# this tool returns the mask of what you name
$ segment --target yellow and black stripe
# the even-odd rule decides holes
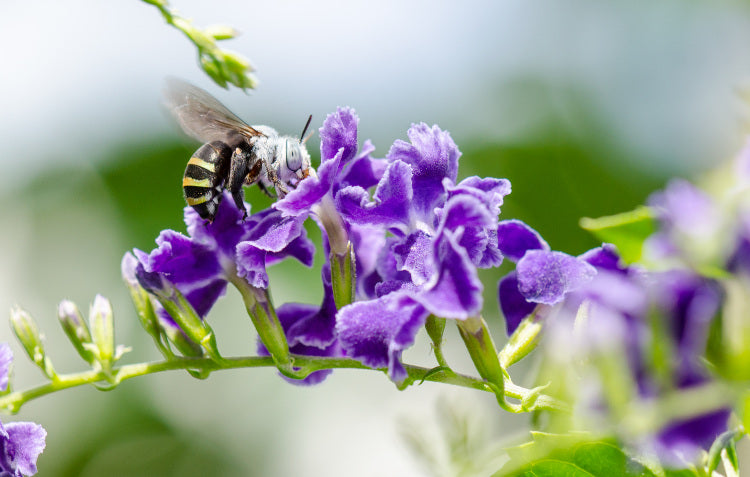
[[[205,144],[195,152],[188,162],[183,179],[183,189],[186,202],[195,209],[202,218],[213,222],[221,197],[222,184],[226,178],[232,153],[231,148],[218,140],[214,142]]]

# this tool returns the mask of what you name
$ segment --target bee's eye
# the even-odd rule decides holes
[[[286,157],[287,168],[292,171],[297,171],[301,169],[302,165],[302,155],[297,144],[296,144],[287,140]]]

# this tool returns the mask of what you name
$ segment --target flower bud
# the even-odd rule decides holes
[[[222,67],[214,57],[204,53],[200,57],[200,61],[201,67],[204,71],[207,74],[218,84],[223,88],[227,88],[227,82]]]
[[[203,29],[204,34],[209,36],[218,41],[230,39],[234,38],[239,35],[239,31],[238,31],[230,26],[224,25],[211,25]]]
[[[10,315],[10,322],[15,335],[16,335],[30,359],[51,379],[56,375],[50,361],[47,359],[43,345],[42,338],[37,325],[31,316],[24,310],[15,305],[11,310]]]
[[[95,351],[96,360],[101,364],[104,370],[110,369],[115,356],[113,313],[111,305],[108,299],[98,294],[90,308],[89,317],[89,324],[91,331],[93,347]]]
[[[66,300],[62,300],[58,307],[58,317],[64,331],[80,356],[87,362],[92,363],[94,360],[93,352],[84,345],[92,343],[91,333],[78,308],[72,301]]]
[[[506,369],[513,364],[519,361],[529,353],[535,349],[539,341],[542,328],[542,324],[536,315],[532,314],[521,322],[511,336],[499,354],[500,363],[502,367]]]
[[[146,270],[142,263],[138,263],[135,269],[135,276],[140,286],[148,292],[160,298],[167,299],[173,298],[174,290],[173,285],[161,274],[157,272],[150,272]]]
[[[136,269],[138,265],[138,261],[132,253],[129,252],[124,255],[121,265],[122,276],[129,290],[138,316],[143,327],[157,342],[157,344],[161,344],[161,328],[150,298],[147,292],[140,284],[136,275]]]

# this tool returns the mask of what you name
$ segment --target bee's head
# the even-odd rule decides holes
[[[312,115],[310,115],[304,127],[299,140],[286,139],[286,168],[295,174],[300,181],[310,175],[311,171],[311,162],[309,154],[306,148],[305,144],[312,134],[305,136],[312,119]]]
[[[303,142],[301,142],[291,138],[286,140],[286,167],[289,171],[294,173],[300,180],[308,176],[310,171],[310,156]]]

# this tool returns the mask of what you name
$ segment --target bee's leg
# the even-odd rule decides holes
[[[271,195],[261,179],[260,181],[260,175],[263,169],[263,161],[257,160],[250,168],[245,180],[244,184],[248,186],[255,184],[257,184],[261,191],[271,198],[275,198],[275,196]]]
[[[273,199],[279,198],[278,197],[278,195],[271,192],[262,182],[258,182],[258,186],[263,193],[269,197]]]
[[[244,152],[238,146],[232,155],[230,164],[229,175],[226,187],[230,192],[238,209],[243,211],[243,218],[247,217],[247,210],[244,205],[243,186],[247,172],[248,154]]]
[[[267,174],[268,179],[274,184],[274,187],[285,195],[289,193],[289,191],[284,183],[280,181],[276,172],[270,165],[267,160],[263,160],[263,164],[266,168]]]

